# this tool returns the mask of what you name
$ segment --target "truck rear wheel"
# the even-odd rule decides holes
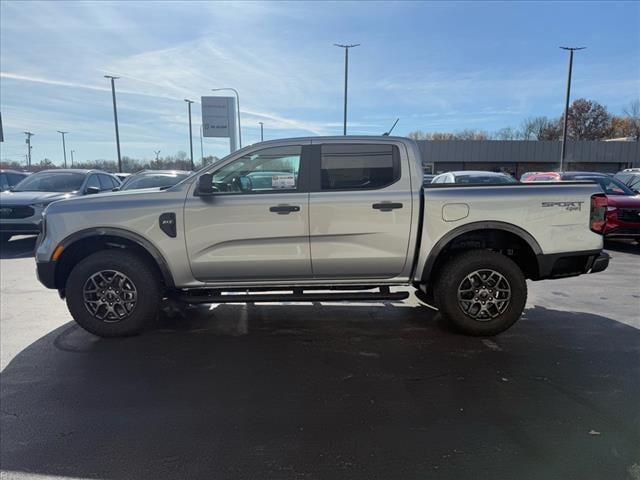
[[[67,305],[71,314],[77,323],[89,332],[102,337],[114,337],[134,335],[140,332],[150,320],[155,320],[158,315],[162,298],[162,288],[156,272],[149,263],[132,252],[117,250],[103,250],[88,256],[77,264],[70,273],[66,285]]]
[[[527,287],[524,275],[518,265],[505,255],[486,250],[472,250],[460,254],[451,259],[442,267],[434,289],[435,302],[443,317],[462,333],[477,336],[491,336],[505,331],[519,319],[526,304]]]

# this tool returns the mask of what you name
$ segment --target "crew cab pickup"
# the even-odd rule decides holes
[[[437,306],[442,316],[466,335],[494,335],[510,327],[522,315],[528,291],[525,279],[540,280],[600,272],[608,266],[601,233],[606,207],[598,187],[591,182],[484,185],[430,184],[424,188],[420,152],[413,140],[382,135],[378,137],[313,137],[264,142],[246,147],[197,172],[169,189],[129,191],[58,201],[47,206],[36,252],[38,279],[48,288],[58,289],[75,320],[87,330],[102,337],[136,334],[157,316],[162,300],[168,297],[191,304],[233,302],[402,300],[410,294],[406,286],[415,288],[419,300]]]

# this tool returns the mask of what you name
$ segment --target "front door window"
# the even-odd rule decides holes
[[[301,154],[301,146],[289,146],[263,149],[240,158],[218,170],[213,176],[213,191],[220,194],[282,193],[298,191],[299,185],[298,178]]]

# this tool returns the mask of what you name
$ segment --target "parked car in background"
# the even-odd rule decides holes
[[[603,229],[603,235],[607,238],[620,238],[640,240],[640,197],[635,190],[633,190],[618,180],[609,176],[602,176],[577,175],[567,177],[566,180],[591,180],[595,182],[599,185],[606,196],[606,206],[607,204],[605,223]]]
[[[502,184],[519,183],[511,176],[504,173],[485,171],[455,171],[441,174],[432,179],[431,184]]]
[[[132,190],[150,188],[167,188],[176,184],[191,174],[189,171],[167,170],[143,170],[127,177],[119,189],[122,190]]]
[[[633,169],[626,169],[622,171],[617,173],[614,178],[620,181],[633,190],[637,193],[640,192],[640,168]]]
[[[4,191],[8,190],[13,187],[29,175],[29,172],[23,172],[12,170],[0,170],[0,191]]]
[[[425,185],[431,183],[432,181],[436,176],[435,174],[423,174],[423,185]]]
[[[113,175],[98,170],[65,169],[56,169],[37,172],[28,176],[8,191],[0,193],[0,237],[2,242],[6,242],[14,235],[39,234],[42,220],[42,213],[46,206],[57,200],[109,191],[120,186],[120,181]]]
[[[128,177],[132,175],[131,173],[114,173],[115,176],[122,182],[124,182]]]
[[[605,200],[603,204],[606,208],[604,223],[602,229],[605,238],[621,238],[640,239],[640,196],[633,190],[619,180],[607,174],[596,172],[565,172],[557,174],[560,181],[591,181],[597,183],[605,195]],[[524,183],[540,181],[548,181],[544,180],[527,179]]]

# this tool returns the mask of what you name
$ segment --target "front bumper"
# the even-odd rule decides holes
[[[49,262],[37,262],[36,267],[38,280],[47,288],[53,289],[57,288],[55,279],[56,267],[56,262],[47,261]]]
[[[635,226],[629,227],[625,226],[621,226],[605,231],[604,238],[618,238],[622,239],[627,238],[633,239],[634,238],[640,238],[640,226]]]

